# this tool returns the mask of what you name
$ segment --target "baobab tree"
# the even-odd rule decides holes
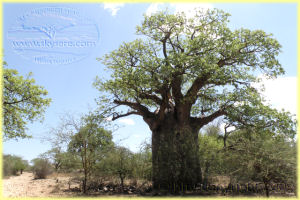
[[[162,11],[150,16],[145,16],[141,26],[137,26],[137,34],[143,36],[131,42],[124,43],[117,49],[99,59],[107,68],[111,69],[111,79],[105,80],[97,78],[94,84],[105,95],[101,100],[101,105],[106,107],[112,115],[112,120],[131,115],[140,115],[152,131],[153,188],[167,188],[170,184],[185,185],[189,186],[202,181],[198,152],[198,134],[200,129],[217,118],[222,117],[238,128],[238,126],[262,129],[273,129],[279,133],[294,134],[294,124],[288,112],[280,112],[271,108],[265,104],[259,90],[252,84],[260,80],[254,75],[260,73],[271,78],[284,74],[284,70],[277,59],[281,46],[272,36],[261,30],[252,30],[244,29],[232,30],[227,26],[229,14],[216,9],[206,11],[197,9],[194,18],[187,18],[184,13],[176,14],[171,14],[166,11]],[[124,107],[130,108],[125,113]]]

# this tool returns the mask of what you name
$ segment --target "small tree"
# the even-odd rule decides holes
[[[115,173],[118,174],[119,177],[121,182],[121,188],[123,193],[124,189],[124,180],[132,171],[131,162],[132,154],[127,148],[121,147],[117,147],[115,150],[115,160],[116,158],[114,165],[115,163]]]
[[[116,176],[120,179],[121,187],[122,191],[124,191],[124,179],[130,175],[132,174],[133,170],[132,157],[133,155],[128,148],[118,146],[113,149],[112,149],[110,153],[108,153],[102,163],[101,168],[109,174]]]
[[[102,153],[102,151],[108,147],[112,144],[112,136],[111,132],[104,129],[101,125],[101,120],[93,115],[91,114],[83,118],[83,125],[80,127],[79,132],[74,135],[71,140],[68,147],[68,151],[76,155],[79,155],[81,159],[81,162],[84,175],[83,186],[83,193],[87,193],[87,182],[88,182],[92,172],[94,170],[96,162],[99,157],[97,155]]]
[[[20,170],[20,174],[23,174],[23,172],[27,167],[28,169],[28,161],[24,160],[20,160],[18,163],[18,167],[16,167]]]
[[[79,155],[72,152],[68,151],[69,144],[72,140],[75,134],[79,132],[84,124],[84,120],[82,120],[82,117],[77,117],[73,114],[67,112],[59,117],[60,123],[54,127],[49,128],[49,134],[42,139],[50,142],[53,148],[41,155],[41,156],[46,158],[50,160],[54,166],[56,171],[63,170],[61,171],[69,172],[76,169],[81,169],[81,159]]]

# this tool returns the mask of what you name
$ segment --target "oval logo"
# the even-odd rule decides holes
[[[10,27],[7,33],[7,37],[11,44],[12,49],[21,56],[40,64],[69,64],[80,60],[89,55],[91,51],[95,48],[99,40],[99,33],[97,24],[90,19],[87,18],[80,15],[78,11],[69,8],[51,7],[35,9],[19,17],[14,25]]]

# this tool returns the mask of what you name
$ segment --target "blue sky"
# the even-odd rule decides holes
[[[5,59],[9,66],[16,69],[23,75],[33,72],[33,77],[38,85],[42,85],[49,92],[49,96],[53,101],[45,114],[45,119],[42,123],[36,122],[29,125],[28,133],[33,135],[33,139],[11,140],[3,143],[3,152],[22,156],[25,159],[30,160],[51,148],[50,144],[46,142],[42,142],[40,138],[49,134],[49,127],[54,127],[59,124],[59,116],[66,112],[78,114],[87,112],[91,108],[96,108],[95,100],[100,94],[92,85],[96,75],[105,76],[104,66],[95,59],[117,48],[122,42],[131,41],[137,37],[135,34],[135,27],[143,20],[143,13],[150,13],[167,6],[160,4],[48,4],[14,4],[4,4],[4,49]],[[82,15],[92,20],[97,26],[99,30],[99,42],[84,59],[68,64],[63,65],[45,64],[38,64],[29,59],[24,58],[14,52],[7,36],[7,31],[16,23],[17,19],[20,15],[43,7],[63,7],[75,9]],[[283,107],[296,114],[296,87],[297,65],[297,4],[244,4],[211,4],[199,5],[206,8],[220,8],[231,14],[230,21],[230,25],[233,29],[242,27],[252,29],[261,29],[269,33],[273,33],[275,38],[279,41],[282,46],[282,52],[279,57],[281,63],[286,71],[286,75],[274,81],[265,81],[266,89],[265,95],[269,98],[271,103],[278,108]],[[138,150],[140,144],[147,139],[149,140],[151,136],[150,130],[140,117],[136,116],[131,116],[126,118],[117,120],[117,124],[122,126],[114,134],[114,140],[118,141],[122,140],[121,144],[128,147],[134,151]],[[193,4],[185,5],[171,4],[172,10],[178,10],[185,11],[197,5]]]

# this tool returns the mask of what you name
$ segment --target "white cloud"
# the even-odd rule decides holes
[[[262,79],[261,83],[256,83],[252,85],[257,88],[261,88],[262,84],[263,84],[265,89],[262,93],[262,94],[267,102],[269,104],[274,108],[279,109],[277,110],[285,109],[285,111],[288,111],[296,115],[297,113],[297,77],[282,77],[275,79],[268,79],[262,76],[258,77]],[[223,134],[224,132],[225,123],[221,123],[220,127],[222,132]],[[226,130],[230,131],[236,129],[233,127],[231,127]],[[238,105],[242,103],[236,103]]]
[[[226,123],[221,123],[220,125],[220,129],[223,134],[225,131],[225,127]],[[233,126],[231,126],[227,128],[227,132],[229,132],[235,130],[235,127]]]
[[[293,114],[297,114],[297,77],[279,77],[281,78],[273,79],[275,80],[271,79],[262,78],[262,83],[263,83],[265,87],[265,91],[262,93],[265,97],[268,102],[276,108],[278,109],[282,109],[283,108]]]
[[[124,6],[124,3],[104,3],[103,5],[105,10],[107,10],[112,14],[110,15],[115,16],[120,9],[120,8]]]
[[[203,11],[207,11],[208,9],[212,9],[213,7],[213,5],[208,3],[172,3],[171,6],[174,7],[175,7],[175,13],[179,13],[184,12],[187,18],[191,18],[195,16],[195,9],[203,9]]]
[[[137,138],[135,139],[141,138],[143,137],[139,134],[133,134],[132,137]]]
[[[165,5],[162,3],[152,3],[147,9],[145,14],[148,16],[150,16],[154,13],[155,13],[160,10],[162,9],[162,5]]]
[[[127,125],[135,125],[135,123],[133,119],[129,118],[122,118],[118,121],[120,122]]]
[[[173,3],[169,4],[159,3],[153,3],[147,8],[146,13],[146,15],[149,16],[156,12],[165,8],[169,6],[170,8],[170,9],[174,10],[174,13],[179,13],[184,12],[188,18],[195,16],[195,8],[202,8],[204,11],[209,9],[213,8],[213,5],[208,3]]]
[[[276,79],[267,79],[265,76],[261,75],[257,78],[261,79],[261,83],[254,83],[253,86],[257,88],[262,88],[262,85],[264,85],[264,91],[261,92],[268,104],[270,104],[277,109],[284,109],[292,113],[293,114],[297,114],[297,78],[296,76],[284,77],[280,77]]]

